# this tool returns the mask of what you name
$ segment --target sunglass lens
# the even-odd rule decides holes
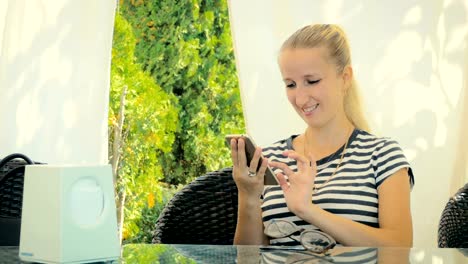
[[[330,239],[330,238],[323,234],[319,232],[315,231],[307,231],[301,234],[301,242],[305,248],[312,251],[313,252],[318,253],[322,253],[328,249],[335,242]]]
[[[287,221],[278,220],[274,220],[266,227],[265,232],[265,234],[270,237],[275,238],[279,238],[286,237],[296,232],[297,231],[297,227],[292,223]]]

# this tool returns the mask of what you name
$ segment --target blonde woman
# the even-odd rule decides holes
[[[410,209],[410,190],[414,181],[410,166],[397,142],[388,138],[372,135],[362,112],[357,89],[354,79],[348,42],[344,32],[338,25],[309,25],[297,31],[285,41],[281,48],[278,61],[289,102],[308,126],[302,134],[291,136],[262,149],[258,148],[248,168],[244,149],[245,143],[242,139],[230,141],[233,166],[233,176],[238,188],[238,221],[234,240],[235,244],[294,245],[305,244],[300,234],[311,230],[320,230],[341,245],[379,247],[389,246],[412,247],[412,221]],[[263,186],[263,176],[267,165],[273,167],[281,186]],[[281,229],[279,223],[293,223],[295,233],[270,236],[271,230]],[[261,154],[266,158],[262,164],[256,164]],[[277,124],[288,125],[286,120]],[[279,226],[272,229],[272,223]]]

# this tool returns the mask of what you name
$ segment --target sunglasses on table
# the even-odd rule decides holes
[[[288,237],[300,243],[307,250],[314,253],[319,254],[326,254],[328,250],[332,249],[336,245],[336,241],[329,235],[325,233],[315,230],[308,230],[299,227],[292,222],[285,220],[276,220],[274,219],[267,225],[264,231],[265,235],[271,238],[284,238]],[[299,235],[299,239],[295,238]]]

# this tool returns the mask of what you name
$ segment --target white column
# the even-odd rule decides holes
[[[58,164],[72,163],[77,164],[90,164],[107,163],[107,125],[112,37],[116,1],[74,0],[9,0],[0,4],[0,37],[0,158],[13,152],[20,152],[26,154],[36,161]]]

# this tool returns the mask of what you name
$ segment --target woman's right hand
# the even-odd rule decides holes
[[[233,177],[239,191],[239,195],[243,195],[254,198],[259,198],[263,191],[264,183],[264,175],[267,167],[268,161],[264,158],[261,165],[257,171],[258,164],[261,156],[261,148],[257,147],[254,156],[250,162],[250,166],[247,166],[247,163],[245,151],[245,143],[244,139],[240,138],[238,139],[231,139],[231,156],[233,164]],[[256,172],[256,176],[249,176],[249,172]]]

